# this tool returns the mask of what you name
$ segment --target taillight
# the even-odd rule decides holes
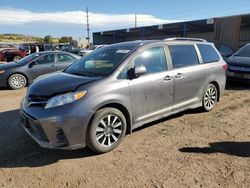
[[[225,70],[228,70],[228,65],[226,64],[224,64],[223,67]]]

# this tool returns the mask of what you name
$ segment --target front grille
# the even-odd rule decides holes
[[[49,141],[42,127],[39,123],[37,123],[35,119],[25,114],[22,114],[21,119],[21,121],[25,128],[35,137],[41,141],[47,142]]]

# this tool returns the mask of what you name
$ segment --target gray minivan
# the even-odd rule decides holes
[[[146,123],[189,109],[201,107],[206,111],[212,110],[224,91],[226,79],[225,74],[227,66],[213,44],[199,39],[187,39],[175,38],[159,41],[137,41],[114,44],[97,50],[78,60],[62,72],[52,74],[41,77],[28,87],[27,96],[21,101],[21,122],[24,128],[31,137],[43,147],[63,149],[75,149],[87,146],[98,153],[108,152],[117,147],[121,142],[125,134]]]

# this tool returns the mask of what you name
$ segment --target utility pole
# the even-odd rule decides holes
[[[88,42],[88,46],[90,46],[90,31],[89,24],[89,20],[88,7],[86,8],[87,22],[87,37],[86,38]]]
[[[137,26],[137,14],[135,14],[135,29]]]

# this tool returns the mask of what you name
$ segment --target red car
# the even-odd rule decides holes
[[[8,62],[13,61],[17,61],[22,58],[26,56],[27,55],[37,52],[45,51],[49,51],[53,50],[53,48],[51,44],[35,43],[25,43],[20,45],[19,48],[14,48],[2,50],[0,53],[0,61],[6,61]]]

